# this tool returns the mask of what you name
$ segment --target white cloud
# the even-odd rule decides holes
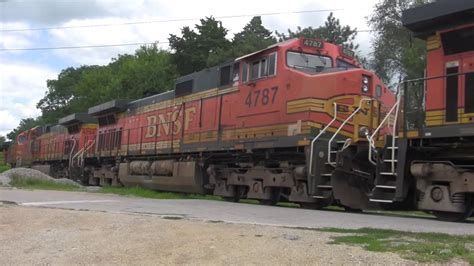
[[[31,47],[34,43],[34,39],[39,36],[39,32],[33,31],[19,31],[15,32],[0,32],[0,48],[22,48]],[[22,29],[29,28],[29,25],[26,23],[0,23],[0,29]]]
[[[44,96],[46,85],[46,80],[54,78],[57,75],[55,71],[51,70],[44,66],[38,65],[28,65],[11,62],[1,62],[0,67],[0,135],[5,135],[19,124],[18,123],[22,118],[35,117],[41,113],[35,107],[37,102]]]

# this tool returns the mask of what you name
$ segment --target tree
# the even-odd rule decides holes
[[[61,71],[57,79],[49,80],[46,81],[47,91],[45,96],[37,103],[36,107],[42,111],[42,117],[46,123],[56,123],[58,118],[70,113],[71,113],[70,103],[74,100],[75,92],[75,87],[81,78],[83,71],[89,68],[88,66],[83,66],[78,68],[69,67]]]
[[[412,38],[411,34],[401,23],[402,11],[411,7],[428,2],[427,0],[381,0],[375,7],[374,11],[368,18],[368,22],[373,31],[375,36],[372,43],[373,51],[370,61],[371,68],[383,79],[385,83],[389,84],[404,78],[413,78],[422,76],[425,63],[425,42],[421,40]]]
[[[42,122],[56,124],[58,119],[75,112],[85,112],[90,107],[114,99],[135,99],[162,92],[172,88],[174,80],[177,75],[175,66],[171,62],[170,52],[157,48],[157,43],[147,46],[143,46],[136,50],[133,55],[125,54],[112,59],[108,65],[102,66],[82,66],[78,68],[69,68],[62,70],[57,79],[47,81],[48,90],[45,96],[38,102],[37,106],[42,112]]]
[[[0,135],[0,147],[6,142],[6,138],[4,136]]]
[[[117,89],[118,93],[122,98],[129,99],[135,99],[163,92],[173,88],[175,79],[178,75],[176,67],[172,62],[171,55],[169,52],[158,48],[156,44],[148,46],[143,46],[137,50],[133,56],[121,56],[109,66],[117,70],[113,71],[119,78],[119,83]]]
[[[303,37],[308,38],[321,39],[337,45],[341,45],[352,50],[358,50],[358,45],[354,43],[354,41],[357,35],[357,28],[352,28],[348,25],[344,26],[341,26],[340,21],[334,17],[332,11],[327,18],[325,25],[317,28],[310,27],[304,28],[298,27],[296,31],[292,31],[291,29],[288,29],[288,34],[276,32],[280,42],[289,39]]]
[[[211,54],[208,60],[208,65],[216,65],[221,62],[223,62],[266,48],[272,44],[276,43],[276,38],[272,35],[272,31],[268,30],[262,25],[262,21],[260,16],[255,16],[246,25],[243,30],[235,34],[230,49],[218,49],[215,53]]]
[[[7,138],[12,141],[16,141],[16,138],[18,134],[24,131],[43,124],[41,117],[37,118],[30,118],[22,119],[17,127],[18,128],[13,129],[10,133],[7,134]]]
[[[175,64],[180,75],[184,75],[201,70],[214,64],[219,62],[209,61],[210,56],[212,59],[216,53],[221,53],[230,49],[231,43],[226,37],[228,30],[222,26],[222,23],[211,16],[200,20],[200,24],[195,25],[196,32],[188,27],[183,27],[181,31],[181,37],[171,34],[168,40],[171,48],[174,52],[172,55],[172,62]]]

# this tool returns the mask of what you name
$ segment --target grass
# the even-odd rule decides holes
[[[157,191],[139,187],[104,187],[97,192],[104,193],[109,193],[126,196],[133,196],[146,198],[159,199],[191,199],[212,200],[221,200],[220,197],[211,195],[189,194],[178,193],[170,192],[165,192]]]
[[[358,229],[323,228],[318,230],[326,232],[340,233],[345,235],[333,236],[331,244],[344,244],[360,246],[369,251],[380,252],[393,252],[401,255],[403,258],[420,262],[447,262],[454,259],[460,259],[466,261],[474,266],[474,236],[456,236],[444,234],[432,233],[418,233],[366,228]]]
[[[73,185],[67,184],[61,184],[46,180],[30,179],[17,178],[13,177],[11,182],[10,184],[15,187],[22,188],[33,189],[52,190],[73,191],[81,191],[81,188]]]
[[[1,173],[10,169],[9,165],[5,164],[4,157],[3,151],[2,153],[0,150],[0,173]]]

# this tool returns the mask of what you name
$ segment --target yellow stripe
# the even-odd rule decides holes
[[[81,125],[81,129],[96,129],[98,126],[98,124],[89,123],[87,124],[83,124]]]
[[[437,49],[441,47],[441,40],[439,35],[437,34],[430,36],[427,39],[426,46],[427,44],[427,49],[428,51]]]

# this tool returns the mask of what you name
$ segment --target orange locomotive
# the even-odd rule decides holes
[[[320,207],[339,202],[346,190],[344,182],[339,176],[337,183],[331,177],[336,167],[336,157],[342,150],[356,162],[348,171],[354,175],[364,171],[364,178],[374,179],[374,169],[366,167],[368,154],[367,135],[378,127],[381,120],[395,102],[395,97],[372,72],[361,68],[352,51],[323,41],[300,38],[289,40],[223,64],[178,78],[174,90],[134,101],[115,100],[90,108],[87,114],[75,114],[60,120],[60,127],[66,132],[49,132],[30,139],[31,145],[39,147],[39,152],[33,154],[31,165],[54,176],[63,174],[90,184],[122,184],[128,186],[139,185],[159,190],[200,193],[212,193],[234,201],[244,198],[260,199],[262,203],[273,204],[280,200],[296,202],[309,207]],[[386,134],[382,129],[376,139]]]
[[[427,66],[424,78],[404,81],[400,86],[401,92],[395,105],[388,115],[399,118],[387,140],[387,145],[378,151],[377,169],[374,189],[369,201],[383,204],[387,208],[411,208],[433,213],[438,219],[450,221],[461,221],[470,216],[474,210],[474,97],[474,10],[474,2],[462,0],[442,0],[407,10],[403,14],[403,24],[417,37],[427,41]]]

